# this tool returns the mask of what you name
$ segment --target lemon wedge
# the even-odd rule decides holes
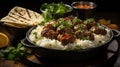
[[[0,33],[0,48],[7,46],[8,42],[9,42],[9,39],[7,35],[3,33]]]

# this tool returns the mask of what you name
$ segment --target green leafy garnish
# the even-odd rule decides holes
[[[82,37],[82,40],[89,40],[89,37],[87,35],[86,37]]]
[[[27,48],[23,47],[21,43],[18,43],[17,47],[15,47],[11,46],[4,49],[1,49],[0,52],[0,58],[4,58],[9,60],[13,60],[17,61],[21,59],[21,58],[26,56],[32,53],[32,50],[31,50]]]
[[[55,3],[54,2],[49,4],[47,3],[42,4],[41,9],[44,11],[51,12],[49,13],[56,14],[62,14],[69,11],[70,10],[68,6],[66,6],[63,2]]]
[[[81,22],[80,21],[80,18],[79,20],[76,16],[73,20],[74,24],[77,23]]]
[[[45,10],[42,14],[42,16],[44,19],[43,23],[47,22],[49,22],[49,21],[54,19],[54,18],[50,12],[46,11]],[[43,25],[44,25],[45,24],[43,24]]]
[[[91,22],[95,22],[95,19],[93,18],[87,18],[84,22],[84,24],[90,23]]]
[[[83,47],[80,45],[78,45],[74,48],[77,49],[81,49]]]
[[[59,26],[60,29],[64,29],[65,27],[62,25]]]
[[[71,7],[67,5],[62,2],[56,3],[54,3],[54,2],[49,4],[47,3],[42,4],[41,8],[43,19],[44,17],[44,25],[45,23],[45,22],[49,22],[51,20],[60,18],[64,16],[64,13],[68,12],[72,10],[72,8],[69,8]],[[41,24],[42,26],[43,24],[43,23]]]
[[[35,35],[36,40],[38,37],[37,36],[37,32],[34,32],[33,35]]]
[[[68,20],[63,19],[65,18],[60,18],[58,19],[57,20],[57,25],[62,25],[62,29],[63,27],[66,28],[71,28],[73,26],[72,21]]]

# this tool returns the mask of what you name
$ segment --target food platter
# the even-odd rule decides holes
[[[20,60],[23,60],[19,62],[21,62],[27,66],[35,66],[33,65],[38,66],[45,66],[43,65],[47,66],[52,65],[50,66],[55,66],[55,67],[59,65],[60,66],[64,66],[62,67],[66,66],[70,66],[69,67],[73,66],[80,67],[78,66],[86,67],[90,66],[95,67],[101,66],[100,67],[103,65],[110,65],[114,64],[115,61],[118,55],[119,44],[119,40],[118,42],[119,36],[118,39],[117,38],[113,40],[109,45],[108,43],[107,51],[98,57],[97,55],[95,58],[91,58],[90,60],[86,60],[82,62],[81,61],[77,61],[73,62],[72,61],[68,62],[62,62],[52,61],[43,57],[39,55],[39,57],[37,57],[37,55],[33,53],[33,54],[26,57],[24,57]],[[0,27],[4,27],[0,29],[4,29],[2,30],[0,30],[0,32],[2,32],[6,34],[7,34],[8,38],[9,36],[10,42],[5,48],[11,46],[15,46],[16,48],[18,42],[19,43],[22,39],[26,37],[26,34],[30,27],[25,26],[25,27],[18,24],[14,24],[10,25],[0,23]],[[97,16],[96,16],[97,18],[99,17]],[[116,29],[118,29],[117,27]],[[0,49],[2,49],[1,47]],[[32,47],[31,49],[33,49]]]
[[[30,66],[33,66],[31,65],[36,66],[47,66],[52,65],[50,66],[56,67],[57,65],[65,67],[67,66],[71,67],[74,66],[79,67],[80,66],[84,67],[89,66],[96,67],[107,66],[111,66],[109,65],[111,62],[111,65],[114,64],[115,59],[116,60],[118,52],[119,46],[119,44],[117,40],[113,40],[111,44],[110,43],[108,49],[107,47],[108,50],[105,55],[104,55],[100,57],[96,57],[91,60],[86,61],[82,62],[77,61],[79,62],[69,62],[65,63],[63,62],[59,62],[53,61],[55,62],[51,62],[48,60],[46,60],[41,57],[42,58],[38,58],[34,55],[31,55],[24,59],[24,63]]]
[[[94,64],[101,65],[102,63],[106,62],[106,64],[109,63],[113,63],[114,64],[118,55],[118,51],[119,47],[118,48],[119,44],[119,41],[115,40],[109,45],[109,49],[108,47],[109,51],[108,50],[107,55],[105,54],[104,56],[96,58],[93,59],[93,62],[86,64],[84,65],[87,66],[94,66],[95,65],[97,67],[99,67]],[[39,60],[37,60],[39,59],[35,57],[35,55],[30,56],[32,55],[28,56],[30,57],[24,58],[23,59],[21,62],[26,65],[29,66],[41,66],[46,65],[46,63],[49,63],[47,65],[51,65],[56,66],[56,62],[55,64],[50,62],[50,64],[48,61],[44,61],[45,63],[44,63],[41,61],[45,59]],[[17,44],[20,40],[20,39],[24,38],[25,34],[25,30],[23,33],[24,34],[17,34],[21,32],[21,29],[17,29],[13,28],[12,29],[8,29],[13,31],[15,31],[13,32],[17,31],[16,36],[15,33],[13,33],[9,32],[9,35],[11,35],[11,40],[12,38],[11,43],[12,41],[11,45],[16,46],[15,44]],[[76,66],[80,67],[78,66],[83,65],[79,62],[73,62],[69,63],[65,63],[67,64],[63,63],[64,64],[60,63],[57,63],[57,65],[60,64],[58,65],[67,66],[74,66],[78,67]],[[23,37],[19,37],[19,35],[23,35]],[[3,28],[7,29],[6,28],[6,27],[3,26]],[[100,62],[101,64],[99,64]]]

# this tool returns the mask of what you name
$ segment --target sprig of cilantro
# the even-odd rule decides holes
[[[31,54],[32,52],[32,50],[21,45],[23,44],[19,43],[18,43],[16,47],[12,46],[6,47],[8,48],[2,49],[0,51],[0,58],[5,58],[5,59],[18,61],[22,59],[21,58]]]

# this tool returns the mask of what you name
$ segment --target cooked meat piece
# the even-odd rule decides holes
[[[91,28],[91,31],[95,33],[96,34],[106,35],[107,33],[108,32],[104,29],[100,28],[96,26],[95,26]]]
[[[76,31],[75,33],[77,38],[81,39],[85,39],[86,38],[90,40],[94,40],[94,35],[88,31],[86,30],[84,31]]]
[[[66,28],[62,29],[58,27],[56,30],[57,32],[61,34],[65,33],[72,34],[73,32],[74,31],[70,28]]]
[[[78,24],[76,25],[72,28],[76,31],[82,29],[83,30],[87,30],[87,26],[84,24]]]
[[[58,36],[58,40],[62,42],[63,45],[67,45],[69,43],[73,43],[75,40],[76,39],[73,35],[65,33],[66,34],[63,34]]]
[[[65,28],[64,31],[65,33],[72,34],[73,32],[74,31],[70,28]]]
[[[60,33],[60,34],[64,33],[64,30],[58,27],[57,26],[56,32]]]
[[[79,38],[81,34],[82,31],[79,31],[79,30],[75,32],[76,37]]]
[[[41,33],[42,36],[52,39],[56,39],[57,38],[58,32],[53,31],[55,30],[50,30],[49,28],[45,28]]]
[[[97,25],[97,23],[95,22],[91,22],[87,24],[87,29],[91,29],[90,28]]]
[[[56,39],[58,34],[58,33],[53,30],[50,30],[46,33],[48,38],[52,39]]]
[[[90,34],[89,36],[89,40],[94,40],[95,39],[93,34]]]
[[[49,32],[47,31],[51,29],[47,28],[44,28],[41,32],[42,37],[43,36],[46,36],[46,33]]]
[[[73,20],[71,18],[67,17],[65,17],[64,20]]]
[[[85,30],[82,32],[81,33],[79,36],[80,38],[85,37],[90,35],[90,32],[87,30]]]
[[[103,35],[107,34],[107,31],[104,29],[98,29],[94,31],[96,34],[100,34]]]
[[[50,28],[48,29],[54,30],[54,28],[52,24],[47,24],[43,27],[46,28]]]

